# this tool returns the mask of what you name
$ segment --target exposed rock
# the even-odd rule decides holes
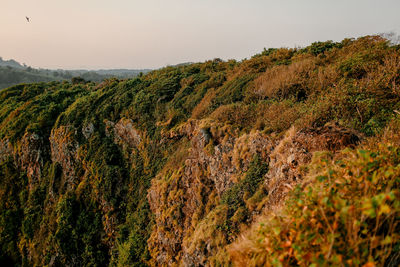
[[[310,162],[313,152],[327,150],[333,151],[356,145],[360,140],[359,135],[336,124],[328,124],[324,127],[314,128],[309,128],[297,131],[293,128],[287,132],[286,136],[275,145],[268,137],[258,131],[238,136],[237,132],[227,129],[221,132],[221,127],[213,129],[202,127],[198,121],[190,121],[187,125],[183,125],[170,133],[165,133],[164,137],[168,139],[179,139],[186,135],[191,140],[191,146],[183,167],[174,173],[154,179],[148,195],[150,206],[156,217],[156,225],[149,241],[149,247],[156,265],[163,265],[180,264],[186,266],[203,266],[211,256],[216,254],[218,244],[213,243],[215,238],[204,239],[202,247],[207,249],[194,249],[186,240],[191,240],[190,235],[198,235],[201,228],[198,223],[207,216],[207,205],[213,202],[215,197],[221,195],[239,181],[248,168],[255,155],[259,155],[264,162],[269,162],[269,171],[265,177],[265,187],[268,192],[268,199],[265,205],[270,208],[280,204],[290,190],[302,179],[303,175],[300,167]]]
[[[159,265],[170,265],[176,261],[184,260],[184,266],[200,266],[199,263],[215,251],[210,246],[210,251],[197,251],[196,255],[188,251],[190,244],[183,243],[184,238],[189,235],[196,225],[206,215],[206,205],[214,202],[213,198],[222,194],[236,183],[247,169],[253,157],[257,154],[266,159],[272,148],[271,143],[267,137],[259,132],[244,135],[238,138],[228,129],[222,133],[211,135],[214,130],[200,127],[198,122],[192,120],[186,125],[181,127],[170,135],[164,135],[172,139],[180,138],[185,134],[191,141],[191,145],[189,155],[186,159],[183,167],[170,177],[160,177],[154,180],[148,194],[150,206],[156,217],[156,226],[149,241],[151,252]]]
[[[201,128],[199,132],[199,137],[200,135],[201,139],[203,139],[205,144],[208,144],[210,140],[211,136],[210,130],[207,128]]]
[[[329,123],[324,126],[316,128],[307,128],[302,130],[297,133],[293,141],[304,147],[306,149],[311,152],[316,151],[322,151],[326,150],[331,151],[337,151],[342,149],[346,147],[355,147],[359,143],[362,138],[360,134],[352,130],[342,127],[336,123]]]
[[[123,118],[116,123],[109,121],[105,121],[106,127],[106,136],[114,138],[114,142],[128,148],[134,148],[138,146],[142,142],[142,138],[139,132],[134,126],[133,120]]]
[[[4,140],[0,141],[0,163],[4,161],[8,157],[12,157],[16,165],[19,169],[25,170],[30,181],[30,187],[32,188],[37,181],[39,181],[46,156],[48,156],[49,152],[46,146],[42,137],[35,133],[28,133],[27,131],[21,139],[18,148],[14,150],[12,145],[8,140]]]
[[[115,131],[114,129],[115,134],[115,138],[119,141],[130,146],[131,147],[135,147],[139,145],[141,141],[141,137],[139,133],[134,127],[133,121],[132,120],[123,118],[116,124],[115,125]]]
[[[25,133],[21,141],[20,151],[19,149],[17,160],[19,167],[27,172],[27,175],[30,181],[30,188],[32,188],[36,182],[40,180],[41,174],[41,170],[44,164],[44,157],[47,152],[45,147],[43,138],[37,134],[33,133]]]
[[[4,139],[6,140],[0,140],[0,164],[5,161],[8,157],[12,157],[13,155],[13,149],[9,141],[10,140]]]
[[[270,171],[266,174],[265,185],[269,195],[269,199],[267,204],[267,208],[271,208],[281,203],[289,191],[302,179],[303,175],[300,167],[310,162],[312,157],[312,153],[316,151],[335,151],[340,150],[346,147],[353,147],[360,142],[361,136],[353,131],[339,126],[338,124],[333,123],[317,128],[307,128],[296,132],[294,128],[290,129],[287,133],[285,137],[277,146],[271,154],[269,167]]]
[[[82,133],[86,139],[89,139],[93,133],[94,131],[94,127],[93,123],[88,123],[88,124],[82,127]]]
[[[74,138],[77,132],[75,128],[68,126],[63,126],[52,130],[50,138],[51,156],[52,161],[60,164],[63,170],[63,173],[66,178],[69,185],[72,185],[77,177],[76,176],[76,167],[77,153],[79,146],[78,142]]]
[[[190,119],[185,124],[181,125],[177,128],[170,131],[165,132],[161,135],[164,137],[162,138],[161,143],[165,143],[169,140],[177,140],[183,137],[183,136],[187,136],[190,139],[195,135],[200,123],[198,120],[194,120]]]

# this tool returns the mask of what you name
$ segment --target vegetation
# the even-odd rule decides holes
[[[0,90],[11,86],[23,83],[27,83],[44,82],[82,79],[87,81],[100,82],[111,77],[124,78],[130,78],[138,76],[149,71],[148,69],[140,70],[117,69],[109,70],[98,70],[94,71],[84,70],[62,70],[36,69],[26,65],[22,65],[14,60],[3,60],[0,56]]]
[[[397,266],[400,250],[399,235],[400,195],[399,189],[400,175],[399,162],[400,157],[399,142],[394,146],[381,145],[378,149],[368,146],[363,149],[343,151],[339,154],[326,153],[315,155],[311,168],[309,179],[303,184],[296,188],[288,199],[282,213],[273,215],[263,219],[261,224],[254,227],[244,240],[239,241],[231,247],[231,252],[236,261],[244,265],[255,266],[271,265],[282,266],[293,265],[310,266],[337,266],[341,265],[350,266],[372,266],[376,264],[388,266]],[[394,134],[399,137],[398,132]]]
[[[16,85],[0,91],[0,263],[20,266],[43,265],[84,265],[139,266],[208,264],[218,266],[240,265],[247,266],[273,265],[330,266],[334,265],[357,266],[396,266],[400,257],[399,225],[400,207],[399,179],[400,175],[400,125],[400,47],[379,36],[368,36],[357,39],[346,39],[341,42],[318,42],[301,49],[267,49],[250,59],[241,61],[216,59],[205,62],[168,67],[129,79],[110,78],[96,84],[82,75],[70,82],[62,81]],[[274,195],[265,185],[270,181],[266,178],[273,170],[270,152],[288,133],[325,126],[333,122],[356,133],[364,141],[356,147],[342,151],[315,152],[310,162],[301,166],[289,166],[302,174],[286,198],[273,207],[268,206]],[[7,72],[16,70],[4,67]]]

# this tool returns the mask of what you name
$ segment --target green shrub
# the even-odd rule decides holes
[[[221,197],[221,204],[224,204],[228,206],[227,222],[227,226],[230,231],[234,232],[238,231],[238,223],[242,223],[245,222],[249,215],[245,204],[245,200],[253,196],[261,182],[264,180],[264,176],[268,170],[268,165],[260,159],[259,155],[256,155],[250,165],[248,170],[245,175],[244,179],[234,185],[224,193]],[[235,225],[230,222],[233,216],[236,223]]]
[[[368,263],[383,266],[397,254],[400,248],[399,237],[400,228],[397,222],[400,215],[400,196],[399,192],[400,184],[400,149],[388,147],[379,152],[361,150],[348,152],[345,159],[334,161],[329,158],[320,158],[318,168],[323,168],[324,172],[317,176],[302,187],[298,187],[289,198],[282,214],[274,216],[261,225],[253,240],[251,245],[238,246],[232,250],[233,255],[238,261],[261,264],[270,264],[280,266],[295,265],[306,266],[363,265]],[[246,258],[239,259],[240,255]]]

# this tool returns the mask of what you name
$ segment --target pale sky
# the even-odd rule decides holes
[[[34,67],[71,69],[78,68],[96,69],[103,68],[154,68],[186,62],[197,62],[215,58],[239,60],[250,57],[259,52],[265,47],[287,47],[304,46],[316,41],[332,40],[337,41],[347,37],[355,37],[392,31],[400,34],[400,0],[140,0],[0,0],[0,56],[4,59],[13,59]],[[32,20],[27,23],[25,16]]]

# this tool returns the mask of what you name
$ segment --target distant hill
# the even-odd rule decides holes
[[[12,59],[8,60],[3,60],[2,56],[1,58],[0,56],[0,67],[5,67],[7,66],[17,68],[23,68],[25,67],[16,61]]]
[[[47,73],[42,73],[37,70],[30,68],[26,68],[24,69],[7,66],[6,67],[0,66],[0,89],[6,88],[17,84],[24,83],[43,82],[47,82],[57,80],[61,80],[61,77],[57,79],[55,76],[51,76],[46,74]]]
[[[150,71],[152,70],[148,69],[138,69],[140,70],[132,69],[102,69],[94,71],[95,72],[102,75],[114,75],[118,77],[124,77],[122,78],[136,76],[142,73],[144,74],[149,72]]]
[[[80,77],[87,81],[100,82],[105,79],[114,77],[120,79],[132,78],[137,76],[141,73],[144,74],[150,71],[149,69],[142,69],[138,70],[132,69],[107,69],[88,71],[90,70],[67,70],[59,69],[55,70],[43,69],[36,69],[22,64],[12,59],[8,60],[4,60],[0,56],[0,89],[2,89],[15,85],[23,83],[30,83],[56,81],[69,80],[75,77]]]

